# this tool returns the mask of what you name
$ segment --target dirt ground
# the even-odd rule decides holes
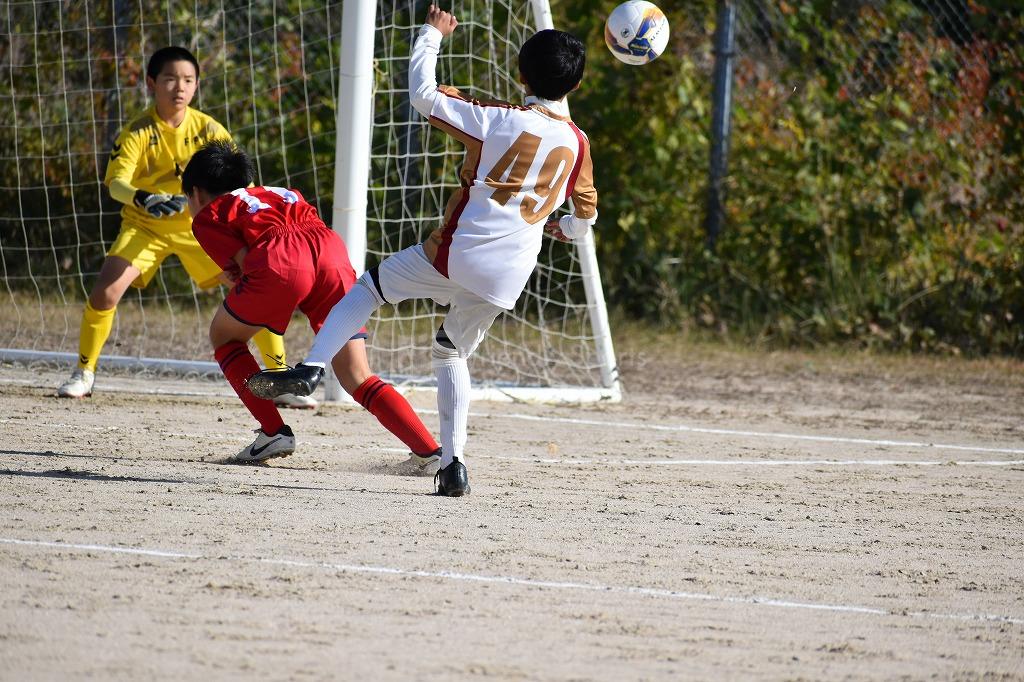
[[[251,420],[221,381],[101,374],[93,398],[66,402],[52,397],[64,370],[0,366],[0,679],[394,679],[610,680],[659,679],[1024,679],[1024,364],[1012,361],[975,362],[817,353],[763,353],[681,344],[653,354],[640,343],[619,349],[628,394],[622,404],[569,407],[474,403],[467,457],[474,494],[461,500],[432,497],[432,479],[401,475],[402,446],[361,410],[337,405],[287,416],[302,443],[295,455],[261,468],[222,462],[250,439]],[[429,427],[438,428],[431,397],[415,396]]]

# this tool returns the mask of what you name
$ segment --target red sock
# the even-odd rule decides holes
[[[256,419],[265,433],[271,435],[277,432],[284,424],[279,411],[272,401],[258,398],[247,388],[246,380],[260,369],[246,344],[236,341],[231,341],[215,349],[215,357],[228,381],[245,406]]]
[[[381,424],[410,448],[412,452],[421,455],[433,453],[439,446],[406,399],[392,386],[374,375],[361,384],[353,394],[353,398],[376,417]]]

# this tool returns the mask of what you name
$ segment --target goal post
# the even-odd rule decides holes
[[[367,197],[372,129],[374,38],[376,2],[344,0],[342,16],[342,34],[339,52],[338,90],[336,128],[333,219],[331,224],[344,240],[357,278],[365,271],[367,244],[366,224],[367,212]],[[346,396],[332,368],[328,367],[324,384],[326,401],[345,401]]]
[[[457,172],[463,156],[462,145],[432,128],[408,103],[408,55],[423,17],[424,3],[412,0],[284,0],[274,3],[214,3],[213,8],[167,2],[157,14],[136,2],[116,0],[109,3],[11,3],[0,15],[0,43],[7,46],[0,74],[0,299],[0,362],[75,364],[83,306],[109,248],[121,230],[120,209],[102,182],[115,133],[150,106],[143,73],[148,55],[163,45],[185,45],[201,65],[200,87],[192,106],[218,119],[255,160],[259,184],[298,187],[345,240],[357,271],[425,238],[437,226],[449,196],[458,188]],[[471,361],[475,397],[506,400],[617,401],[621,395],[592,234],[569,245],[545,237],[538,265],[515,309],[499,317]],[[225,290],[199,291],[176,257],[168,257],[146,289],[131,289],[120,302],[99,366],[145,372],[217,373],[206,331]],[[553,24],[547,0],[452,0],[460,26],[439,57],[439,78],[484,99],[521,99],[516,67],[519,46],[536,30]],[[368,325],[373,369],[404,391],[434,390],[428,345],[444,311],[428,300],[383,307]],[[299,316],[288,329],[286,344],[291,362],[301,358],[312,332]],[[328,399],[345,398],[337,384],[329,389]]]
[[[609,390],[611,395],[617,399],[621,399],[617,364],[597,257],[593,231],[591,230],[575,242],[579,254],[582,276],[589,308],[590,320],[600,372],[601,386]],[[553,21],[548,0],[531,0],[535,21],[537,31],[554,28]]]

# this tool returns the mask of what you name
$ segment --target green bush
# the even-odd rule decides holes
[[[834,10],[831,3],[783,4],[766,40],[742,35],[736,64],[726,228],[713,253],[706,250],[703,228],[708,157],[712,2],[669,11],[674,35],[667,55],[642,68],[622,66],[606,53],[598,31],[605,3],[580,0],[561,5],[567,25],[578,16],[599,17],[576,22],[576,30],[590,37],[587,85],[573,101],[575,116],[591,135],[601,198],[600,254],[610,301],[629,314],[675,326],[702,325],[723,334],[787,345],[843,341],[894,349],[952,352],[1020,354],[1024,349],[1022,263],[1022,92],[1024,88],[1020,42],[1013,39],[1024,27],[1020,11],[974,6],[970,39],[945,37],[924,3],[897,2],[849,4]]]

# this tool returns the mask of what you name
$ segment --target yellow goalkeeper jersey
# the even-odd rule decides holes
[[[116,181],[118,192],[111,194],[124,203],[121,213],[123,220],[137,226],[146,228],[158,234],[191,230],[191,217],[187,210],[174,216],[155,218],[134,204],[128,195],[139,189],[152,193],[180,194],[182,173],[193,153],[210,141],[232,139],[224,127],[211,117],[191,107],[187,108],[184,120],[177,128],[172,128],[159,118],[154,106],[122,129],[112,148],[104,182],[109,187]]]

